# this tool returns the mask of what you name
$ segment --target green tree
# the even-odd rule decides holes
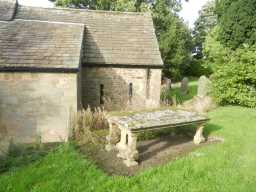
[[[164,68],[163,72],[164,76],[168,77],[174,80],[180,80],[182,76],[186,75],[187,70],[191,63],[192,41],[191,32],[188,27],[178,15],[177,13],[181,10],[182,6],[181,5],[181,1],[173,0],[156,0],[153,5],[151,9],[157,37],[158,38],[159,46],[162,57],[164,64]]]
[[[219,26],[216,26],[207,35],[203,44],[203,53],[204,57],[203,60],[205,64],[209,66],[212,70],[214,72],[215,72],[217,68],[223,65],[228,62],[231,51],[220,43],[218,40]]]
[[[219,22],[220,29],[218,37],[221,43],[229,47],[234,50],[239,47],[241,48],[244,44],[248,44],[250,47],[256,43],[256,0],[218,0],[216,5]]]
[[[164,75],[175,80],[179,80],[185,74],[186,70],[189,66],[191,61],[192,39],[190,30],[189,30],[187,25],[185,25],[182,19],[178,17],[177,13],[181,8],[180,2],[174,1],[157,0],[152,8],[153,18],[157,36],[159,43],[160,50],[164,64]]]
[[[236,104],[251,107],[256,107],[256,40],[255,42],[256,28],[255,18],[256,14],[255,10],[256,2],[255,0],[217,0],[216,9],[218,16],[218,25],[208,34],[204,43],[204,51],[205,61],[210,65],[214,72],[213,77],[213,92],[217,101],[222,104]]]
[[[215,12],[215,0],[210,0],[203,6],[199,13],[199,17],[198,18],[194,24],[195,26],[192,32],[193,42],[193,55],[191,63],[187,69],[186,75],[194,76],[209,75],[213,72],[212,71],[209,64],[205,62],[205,56],[203,53],[203,43],[205,42],[207,34],[209,34],[213,27],[217,25],[217,16]]]
[[[215,0],[210,0],[212,1],[209,1],[204,5],[199,13],[199,16],[195,23],[195,26],[193,32],[194,49],[194,53],[196,58],[201,59],[203,56],[203,51],[202,53],[203,48],[202,46],[208,33],[212,30],[213,27],[217,25],[217,16],[215,12]]]
[[[142,0],[58,0],[54,3],[58,6],[67,7],[69,7],[84,8],[96,10],[103,10],[122,11],[131,11],[135,12],[135,11],[139,12],[142,11],[146,11],[150,10],[150,3],[146,1]]]
[[[54,1],[57,6],[67,7],[86,8],[90,9],[109,10],[132,11],[140,12],[142,11],[149,10],[149,9],[152,5],[156,3],[156,0],[52,0],[50,1]],[[166,0],[166,5],[168,6],[175,11],[180,10],[181,6],[181,0]],[[184,0],[187,1],[189,0]]]

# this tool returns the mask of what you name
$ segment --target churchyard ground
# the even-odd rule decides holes
[[[178,157],[176,159],[164,164],[143,171],[131,177],[123,176],[110,176],[107,174],[85,155],[80,153],[72,143],[61,145],[52,150],[48,153],[32,153],[17,157],[10,158],[9,162],[6,164],[7,169],[0,174],[0,191],[6,192],[11,191],[55,191],[53,192],[62,191],[95,191],[99,192],[116,191],[132,191],[136,192],[151,191],[159,191],[163,192],[167,191],[210,192],[221,191],[225,192],[230,191],[236,192],[237,191],[255,191],[256,183],[256,157],[254,152],[256,147],[255,141],[256,135],[256,110],[243,107],[233,106],[227,106],[225,107],[219,107],[208,114],[211,120],[205,127],[205,132],[208,136],[222,137],[225,142],[204,146],[192,151],[186,155]]]

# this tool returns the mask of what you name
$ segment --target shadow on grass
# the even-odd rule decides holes
[[[161,151],[162,152],[167,149],[172,148],[174,149],[172,150],[177,150],[177,148],[183,148],[185,149],[180,149],[179,153],[184,154],[192,150],[197,147],[193,143],[193,138],[196,131],[196,127],[195,126],[193,127],[184,127],[173,129],[168,134],[167,131],[163,131],[155,134],[155,139],[152,135],[153,140],[150,141],[143,145],[140,145],[138,148],[140,155],[140,161],[144,161],[158,155]],[[215,124],[210,123],[205,125],[204,135],[206,139],[213,133],[221,129],[221,127]],[[207,141],[206,142],[206,144],[210,144]]]
[[[31,144],[25,144],[23,145],[11,145],[9,153],[7,157],[4,157],[0,158],[0,174],[4,173],[5,172],[25,166],[26,166],[41,159],[49,153],[52,149],[56,148],[57,144],[50,144],[39,146]]]
[[[156,157],[160,154],[158,153],[162,153],[166,150],[170,151],[170,149],[176,150],[174,149],[178,147],[176,146],[182,146],[182,144],[189,143],[191,140],[191,138],[184,136],[174,136],[170,135],[168,136],[167,136],[155,139],[156,140],[150,141],[145,146],[145,144],[138,147],[138,150],[140,154],[139,160],[141,161],[145,161],[154,157]],[[182,153],[184,152],[186,151],[182,151]]]

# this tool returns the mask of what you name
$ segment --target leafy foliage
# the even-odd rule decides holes
[[[55,4],[58,6],[67,7],[85,8],[89,9],[98,10],[103,10],[122,11],[148,11],[150,8],[150,4],[147,2],[142,1],[124,0],[57,0]]]
[[[234,1],[226,0],[219,0],[217,3],[217,11],[219,19],[219,23],[207,36],[204,45],[204,51],[205,61],[214,72],[213,77],[213,84],[214,94],[218,102],[222,104],[236,104],[251,107],[256,107],[256,102],[256,51],[254,37],[256,26],[255,23],[255,18],[251,18],[251,16],[255,16],[255,12],[252,12],[256,6],[251,4],[254,1],[242,1],[238,0]],[[247,7],[249,9],[243,9]]]
[[[221,43],[228,47],[235,50],[235,49],[243,46],[243,44],[254,45],[256,42],[256,0],[217,0],[217,10],[219,21],[220,30],[219,35],[219,39]]]
[[[133,11],[131,12],[140,11],[150,11],[151,1],[143,0],[56,0],[55,4],[58,6],[67,7],[84,8],[96,10],[102,10],[121,11]]]
[[[216,70],[217,66],[221,66],[228,62],[230,58],[231,50],[222,45],[217,39],[219,31],[219,26],[217,26],[212,29],[212,30],[207,36],[203,45],[204,62],[214,73]]]
[[[256,107],[256,51],[256,47],[248,49],[239,49],[233,52],[229,57],[229,61],[225,65],[221,65],[216,71],[213,76],[214,93],[219,103],[224,104],[237,104],[250,107]]]

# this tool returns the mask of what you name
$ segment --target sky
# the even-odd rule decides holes
[[[183,8],[181,12],[180,11],[180,16],[183,17],[184,21],[188,24],[190,28],[193,28],[195,20],[198,18],[198,12],[201,8],[208,0],[189,0],[189,2],[187,2],[183,1]],[[47,0],[18,0],[20,4],[31,6],[48,7],[53,7],[54,5],[53,3]]]
[[[192,28],[193,28],[195,22],[199,15],[199,11],[206,2],[210,1],[208,0],[189,0],[189,2],[187,2],[183,1],[182,10],[179,15],[183,18],[186,23],[188,23],[189,27]]]
[[[46,7],[53,7],[54,5],[53,3],[47,0],[18,0],[19,4],[30,6]]]

